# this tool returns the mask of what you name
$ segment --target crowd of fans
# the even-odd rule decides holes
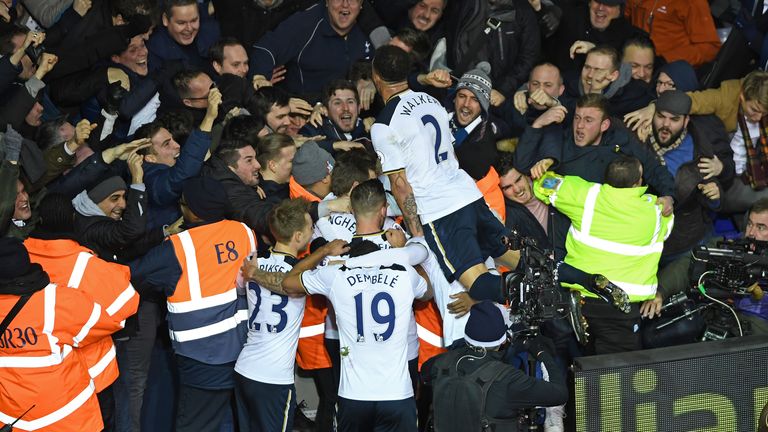
[[[563,369],[574,356],[643,349],[638,329],[659,314],[666,297],[687,290],[691,249],[716,237],[714,220],[731,220],[746,237],[768,241],[768,73],[762,70],[768,59],[768,4],[755,0],[150,0],[2,0],[0,12],[0,317],[5,317],[0,334],[0,424],[8,424],[36,405],[15,427],[20,430],[163,430],[154,424],[175,423],[175,430],[216,431],[227,421],[238,430],[275,430],[305,423],[321,431],[336,430],[340,372],[348,358],[333,319],[335,306],[307,282],[300,305],[273,303],[276,316],[286,307],[298,307],[300,333],[289,355],[257,350],[248,332],[260,327],[244,307],[258,311],[269,292],[292,293],[240,270],[251,259],[268,272],[308,270],[348,250],[331,240],[371,239],[380,249],[407,247],[400,233],[419,234],[398,181],[383,163],[382,137],[370,132],[391,117],[392,83],[371,63],[382,47],[393,46],[407,53],[409,71],[402,85],[442,104],[450,119],[451,151],[495,215],[507,227],[584,273],[604,275],[611,283],[594,287],[594,279],[568,287],[585,295],[583,313],[591,327],[591,341],[582,347],[565,321],[546,322],[541,331],[554,340],[556,348],[539,340],[524,347],[545,364],[552,386],[531,390],[530,406],[548,405],[543,431],[563,430]],[[457,290],[443,293],[414,287],[416,316],[406,365],[416,390],[420,428],[428,423],[430,387],[437,387],[437,367],[426,361],[447,349],[496,350],[501,335],[482,333],[499,319],[487,301],[505,302],[448,273],[442,260],[427,280],[445,277]],[[148,417],[144,390],[169,383],[148,380],[159,350],[171,364],[175,412]],[[321,399],[313,425],[302,417],[294,392],[282,393],[292,383],[294,362],[314,378]],[[768,302],[746,298],[736,303],[741,317],[756,334],[768,331]],[[424,118],[423,128],[435,128],[434,158],[441,163],[439,122]],[[524,405],[517,397],[513,410],[501,403],[493,416],[516,418]],[[284,403],[258,407],[247,402],[278,392]],[[250,373],[245,361],[267,368],[289,361],[279,373]],[[492,274],[515,270],[489,259]],[[264,325],[277,334],[287,325],[283,320]],[[482,247],[490,233],[473,231]],[[607,289],[607,301],[587,291]],[[432,310],[433,328],[420,320]],[[323,257],[298,260],[312,250]],[[356,416],[347,405],[346,426]],[[332,243],[309,248],[316,238]],[[496,398],[512,398],[497,387]],[[416,430],[415,424],[391,430]]]

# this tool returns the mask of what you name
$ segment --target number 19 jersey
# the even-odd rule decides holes
[[[390,174],[404,169],[413,190],[421,222],[426,224],[449,214],[481,198],[481,194],[472,178],[460,168],[453,149],[453,139],[449,124],[449,115],[442,105],[434,98],[425,93],[408,90],[391,98],[377,118],[371,130],[372,143],[381,161],[384,174]]]
[[[294,298],[273,293],[252,281],[246,283],[249,316],[247,340],[236,362],[235,371],[249,379],[264,383],[285,385],[294,383],[294,366],[305,302],[305,297]],[[271,272],[289,272],[298,261],[294,256],[270,250],[257,257],[260,270]]]
[[[337,265],[331,265],[301,274],[301,282],[309,294],[324,294],[333,303],[340,334],[341,377],[338,396],[348,399],[362,401],[392,401],[401,400],[414,396],[407,365],[408,328],[413,315],[412,305],[415,298],[423,297],[427,289],[426,281],[420,277],[413,267],[395,265],[388,267],[349,268]]]

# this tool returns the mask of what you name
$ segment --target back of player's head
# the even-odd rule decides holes
[[[379,246],[373,242],[369,240],[364,240],[350,244],[350,249],[348,253],[349,257],[355,257],[365,255],[369,253],[374,252],[380,250]]]
[[[257,157],[258,162],[262,167],[266,167],[269,161],[278,160],[281,156],[282,148],[295,147],[295,143],[291,137],[285,134],[279,133],[273,133],[260,138],[256,147]]]
[[[372,65],[374,72],[384,81],[390,83],[394,83],[406,81],[411,68],[411,56],[399,47],[390,45],[386,45],[377,49]]]
[[[355,183],[359,184],[367,181],[370,177],[370,171],[375,172],[375,158],[370,158],[367,151],[360,149],[354,149],[344,152],[340,152],[333,169],[331,173],[331,192],[337,197],[345,195],[349,193]],[[371,167],[371,161],[373,161],[373,165]]]
[[[607,167],[605,174],[605,183],[616,188],[629,188],[638,184],[642,176],[642,167],[641,162],[636,157],[623,155],[612,161]]]
[[[310,203],[303,199],[300,198],[291,200],[284,200],[279,204],[273,208],[268,217],[268,223],[271,233],[278,242],[285,243],[289,242],[294,233],[304,230],[308,222],[305,215],[307,215],[310,207]]]
[[[386,193],[382,184],[378,179],[371,179],[361,183],[353,189],[350,195],[350,201],[353,214],[358,215],[364,215],[374,213],[386,205]]]

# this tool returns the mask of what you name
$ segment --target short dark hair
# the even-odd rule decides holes
[[[323,89],[322,98],[322,102],[327,108],[331,99],[337,90],[351,90],[353,93],[356,101],[359,102],[359,96],[356,85],[352,81],[343,79],[337,79],[330,81]]]
[[[167,130],[180,145],[183,145],[195,127],[194,118],[193,114],[187,110],[179,108],[166,111],[158,115],[155,121]]]
[[[235,46],[239,45],[244,47],[240,41],[233,37],[226,37],[221,39],[220,39],[210,47],[209,52],[209,56],[210,60],[219,64],[223,64],[224,58],[224,51],[225,47],[231,46]]]
[[[155,120],[155,121],[145,124],[140,127],[135,131],[134,135],[134,139],[141,139],[146,138],[150,139],[161,130],[165,128],[159,121]],[[137,151],[138,154],[143,155],[148,155],[153,154],[153,146],[150,145]]]
[[[622,155],[610,162],[606,169],[604,183],[616,188],[629,188],[634,186],[641,178],[642,173],[640,160],[632,156]]]
[[[350,249],[347,254],[352,258],[353,257],[361,256],[373,252],[380,250],[380,247],[375,243],[369,240],[364,240],[350,244]]]
[[[394,36],[411,48],[411,56],[414,62],[417,63],[421,62],[427,58],[430,54],[432,47],[430,39],[426,32],[409,27],[402,27]]]
[[[289,106],[290,98],[287,92],[279,88],[272,86],[265,87],[262,87],[255,91],[253,95],[247,104],[248,111],[253,115],[260,116],[265,119],[267,114],[271,111],[273,105],[280,107]]]
[[[172,16],[172,9],[175,7],[181,7],[186,6],[193,5],[197,6],[197,0],[166,0],[163,9],[163,13],[169,20]]]
[[[386,45],[377,49],[372,64],[373,69],[385,82],[394,83],[406,81],[411,69],[411,59],[410,55],[400,48],[392,45]]]
[[[655,46],[653,42],[649,37],[642,35],[636,35],[626,40],[622,47],[622,58],[626,51],[627,47],[634,46],[639,48],[650,49],[653,53],[655,59],[656,54],[656,50]]]
[[[227,140],[223,140],[217,148],[216,151],[216,156],[219,158],[229,166],[233,168],[237,166],[237,163],[240,158],[239,149],[249,146],[253,147],[249,142],[242,140],[231,139]]]
[[[284,242],[288,242],[295,232],[302,230],[307,224],[305,216],[309,211],[310,203],[302,198],[296,199],[286,199],[281,202],[271,210],[268,216],[268,224],[271,234],[277,241]]]
[[[749,215],[753,213],[763,213],[768,212],[768,198],[760,198],[751,205],[747,214]]]
[[[262,167],[266,167],[266,165],[269,161],[274,160],[279,157],[281,150],[288,147],[296,147],[292,137],[285,134],[279,133],[272,133],[259,139],[256,147],[257,155],[257,160]]]
[[[224,127],[222,135],[222,139],[231,139],[244,140],[255,145],[259,140],[258,135],[265,125],[265,122],[263,117],[252,115],[240,115],[229,120]]]
[[[124,18],[124,20],[129,21],[131,16],[138,15],[148,15],[152,10],[152,5],[146,0],[111,0],[109,1],[111,16],[115,17],[119,15]]]
[[[331,192],[337,197],[345,195],[349,193],[355,181],[359,184],[369,180],[369,176],[368,167],[361,164],[346,162],[341,162],[337,159],[335,164],[331,173]]]
[[[602,118],[603,120],[609,116],[609,111],[608,100],[603,95],[595,93],[590,93],[582,96],[578,99],[576,104],[576,108],[596,108],[602,112],[603,114]]]
[[[26,28],[14,24],[10,26],[8,30],[0,36],[0,55],[4,56],[9,55],[13,53],[15,48],[12,40],[14,36],[21,35],[26,35],[28,31]]]
[[[378,179],[371,179],[363,182],[353,189],[350,195],[350,203],[354,214],[366,214],[376,210],[386,203],[386,193],[382,184]]]
[[[619,70],[621,65],[621,61],[618,53],[616,49],[609,45],[598,45],[591,49],[587,52],[587,56],[590,54],[596,54],[608,56],[610,60],[613,70],[611,72]]]
[[[503,176],[513,169],[515,169],[515,160],[514,153],[508,152],[499,152],[499,157],[497,162],[495,166],[496,171],[499,176]]]
[[[190,84],[192,80],[205,73],[200,70],[183,70],[174,75],[172,81],[174,87],[180,99],[192,97],[191,93]]]
[[[343,152],[338,152],[335,161],[337,165],[340,164],[350,164],[359,166],[367,170],[377,172],[378,156],[374,152],[364,148],[353,148]]]

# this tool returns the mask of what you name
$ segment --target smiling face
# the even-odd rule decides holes
[[[120,220],[126,207],[125,190],[120,190],[115,192],[97,204],[104,214],[114,220]]]
[[[584,65],[581,72],[581,83],[585,93],[600,93],[619,77],[619,71],[615,70],[610,56],[599,53],[593,52],[588,54]]]
[[[12,218],[16,220],[22,220],[24,221],[30,219],[32,215],[29,200],[29,196],[22,182],[17,180],[17,192],[15,200],[14,208],[14,212]]]
[[[591,0],[589,3],[590,20],[592,27],[600,31],[605,30],[609,25],[611,21],[619,17],[621,13],[621,7],[618,5],[606,5],[597,0]]]
[[[513,168],[505,175],[500,177],[499,187],[506,198],[510,200],[524,205],[531,201],[534,197],[532,191],[532,183],[530,178]]]
[[[246,146],[238,149],[239,157],[234,167],[230,166],[229,168],[240,178],[243,183],[250,186],[257,186],[259,183],[259,173],[260,165],[256,158],[256,152],[252,146]]]
[[[245,78],[249,70],[248,57],[246,51],[242,45],[238,44],[234,45],[228,45],[223,48],[223,57],[222,64],[218,64],[217,62],[213,62],[213,66],[218,74],[231,74]]]
[[[162,127],[151,139],[151,147],[150,154],[146,155],[144,159],[149,162],[161,164],[169,166],[174,166],[180,153],[180,146],[173,138],[169,131]]]
[[[463,88],[456,93],[454,104],[455,106],[456,118],[460,126],[464,127],[468,125],[480,115],[482,110],[481,106],[476,96],[470,90]]]
[[[146,47],[144,40],[143,35],[139,35],[132,38],[128,46],[123,52],[118,55],[112,55],[112,62],[120,64],[139,75],[146,76],[148,72],[147,60],[148,56],[148,50]]]
[[[434,27],[442,16],[445,6],[444,0],[421,0],[408,10],[408,18],[415,29],[422,31],[427,31]]]
[[[353,91],[348,89],[337,89],[328,100],[328,115],[332,122],[340,128],[343,132],[347,133],[353,131],[357,122],[359,112],[359,108],[357,100]]]
[[[327,0],[326,5],[329,13],[330,23],[331,26],[338,34],[343,36],[349,33],[355,24],[358,16],[362,7],[362,0]]]
[[[171,9],[171,17],[167,17],[164,13],[162,17],[163,25],[167,27],[170,36],[179,44],[185,46],[189,45],[193,43],[199,31],[200,25],[200,19],[197,4],[193,4],[182,6],[176,6]]]
[[[274,103],[266,117],[267,124],[272,131],[278,133],[286,133],[291,123],[289,115],[290,111],[290,106],[279,106]]]
[[[653,126],[653,132],[659,144],[664,147],[668,146],[679,137],[681,133],[688,123],[689,117],[684,115],[678,115],[665,111],[657,110],[653,118],[652,124]]]
[[[625,48],[622,62],[630,64],[632,71],[632,78],[640,80],[650,84],[653,75],[654,61],[654,56],[653,51],[649,48],[630,45]]]

